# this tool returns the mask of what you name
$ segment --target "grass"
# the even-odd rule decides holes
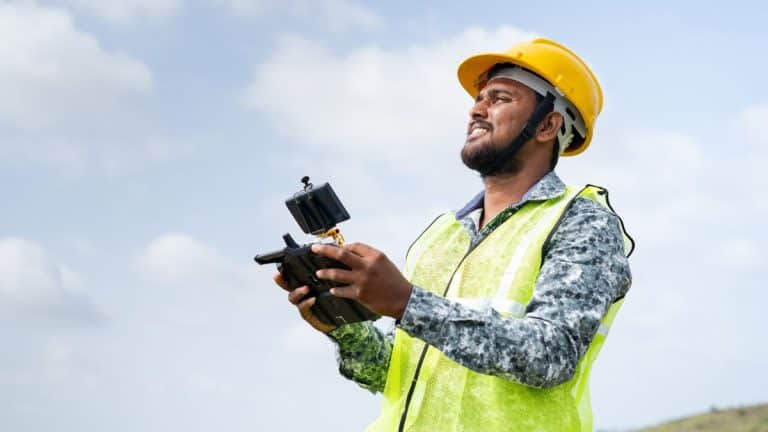
[[[638,430],[637,432],[768,432],[768,403],[754,406],[729,409],[719,409],[714,407],[707,413],[684,418],[672,421],[655,426]]]

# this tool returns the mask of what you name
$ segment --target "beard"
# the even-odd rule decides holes
[[[496,146],[492,135],[490,142],[484,145],[474,146],[469,146],[465,144],[461,151],[461,158],[463,163],[469,168],[479,173],[482,178],[503,175],[515,175],[521,171],[523,165],[521,160],[516,157],[516,152],[512,152],[513,141],[500,148]]]

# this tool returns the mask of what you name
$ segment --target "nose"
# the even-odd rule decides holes
[[[469,112],[470,119],[487,118],[487,104],[484,99],[476,101],[472,106]]]

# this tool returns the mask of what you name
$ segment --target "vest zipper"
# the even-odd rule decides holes
[[[424,347],[419,358],[409,390],[406,398],[404,410],[399,423],[398,432],[403,432],[410,404],[425,356],[430,346],[424,342]],[[476,244],[472,245],[471,241],[467,251],[454,270],[442,295],[444,297],[446,297],[454,277],[458,270],[465,260],[474,249],[488,237],[488,234]]]

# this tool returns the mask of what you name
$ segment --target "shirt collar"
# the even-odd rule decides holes
[[[529,201],[544,201],[561,196],[565,191],[565,185],[554,171],[550,171],[531,187],[523,196],[519,202],[510,204],[510,206],[518,206],[524,204]],[[484,200],[484,191],[481,191],[474,197],[461,209],[456,212],[456,219],[462,219],[468,215],[472,211],[482,208]]]

